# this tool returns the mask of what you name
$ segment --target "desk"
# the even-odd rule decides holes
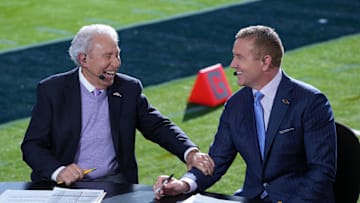
[[[160,200],[154,200],[154,195],[152,192],[152,186],[143,185],[139,184],[120,184],[109,182],[77,182],[69,186],[63,186],[63,187],[75,189],[103,189],[107,193],[102,203],[110,203],[121,202],[118,200],[122,200],[126,199],[128,203],[129,202],[133,202],[162,203],[175,203],[184,200],[191,195],[181,195],[173,197],[166,197]],[[39,182],[35,183],[31,182],[0,182],[0,194],[8,189],[27,190],[52,190],[56,184],[52,182]],[[263,203],[260,201],[250,200],[246,198],[237,196],[231,196],[208,192],[203,194],[205,195],[221,199],[234,200],[243,203]],[[138,196],[141,195],[141,200],[135,197]]]

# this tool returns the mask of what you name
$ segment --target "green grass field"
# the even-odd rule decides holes
[[[49,0],[45,1],[27,0],[14,0],[8,1],[2,0],[0,3],[0,24],[1,28],[0,37],[0,50],[3,50],[36,43],[67,38],[71,38],[79,29],[82,25],[96,23],[103,23],[108,24],[116,28],[122,28],[136,24],[168,18],[172,16],[186,14],[229,4],[242,2],[245,0],[183,0],[185,1],[176,0],[172,1],[158,0],[137,1],[131,0],[104,0],[82,1],[60,0]]]
[[[146,3],[138,3],[134,1],[121,1],[121,6],[112,1],[105,1],[101,3],[92,0],[86,5],[76,5],[72,2],[63,7],[65,1],[49,1],[45,4],[38,5],[37,1],[19,1],[0,2],[0,24],[4,28],[0,35],[0,50],[11,49],[30,44],[71,37],[81,25],[100,21],[118,28],[137,23],[195,11],[238,1],[213,0],[172,1],[146,1]],[[283,65],[284,70],[289,75],[312,84],[324,92],[328,97],[332,105],[337,120],[355,129],[360,129],[360,87],[358,83],[360,72],[360,58],[357,53],[360,48],[360,34],[348,36],[324,43],[312,45],[295,50],[286,53]],[[191,111],[187,111],[187,99],[189,95],[196,76],[185,78],[145,88],[145,92],[152,104],[184,130],[197,145],[206,152],[216,130],[222,107],[212,108],[200,108],[199,113],[194,106],[189,106]],[[23,163],[19,147],[29,120],[27,118],[0,125],[0,181],[29,181],[30,169]],[[139,165],[140,179],[141,184],[152,185],[158,175],[174,173],[176,177],[180,177],[186,170],[185,166],[176,158],[156,145],[148,142],[140,134],[137,138],[136,150]],[[209,190],[221,193],[231,194],[242,185],[245,167],[240,157],[238,157],[225,176]],[[233,91],[237,90],[236,82],[230,69],[226,68],[227,77]],[[20,16],[33,16],[31,21],[22,21]],[[187,120],[183,119],[186,112],[192,118]],[[55,14],[52,8],[59,8]],[[81,7],[81,12],[75,11]],[[231,59],[231,53],[229,53],[229,62]]]

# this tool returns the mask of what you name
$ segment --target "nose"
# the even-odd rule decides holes
[[[234,56],[233,59],[232,59],[230,64],[230,68],[232,68],[236,69],[236,65],[235,58]]]
[[[114,56],[111,61],[111,64],[115,67],[119,67],[121,64],[121,60],[119,55],[115,56]]]

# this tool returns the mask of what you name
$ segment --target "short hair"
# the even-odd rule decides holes
[[[235,39],[241,38],[252,39],[254,40],[255,48],[254,52],[255,50],[254,56],[260,58],[266,55],[270,55],[272,58],[272,65],[276,67],[280,67],[283,55],[284,55],[284,48],[282,44],[281,40],[277,33],[272,28],[265,26],[261,25],[257,25],[255,26],[250,26],[242,29],[236,34]]]
[[[69,48],[69,54],[71,58],[71,59],[76,65],[80,65],[78,58],[78,54],[82,53],[86,54],[91,49],[93,44],[92,43],[93,37],[97,35],[107,35],[113,39],[114,41],[118,42],[119,38],[117,33],[115,29],[112,27],[107,25],[101,24],[90,24],[92,25],[87,25],[82,27],[74,37]]]

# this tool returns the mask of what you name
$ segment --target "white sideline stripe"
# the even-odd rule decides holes
[[[352,129],[352,130],[358,138],[359,136],[360,138],[360,130]]]
[[[53,28],[49,27],[45,27],[39,26],[40,27],[35,27],[36,30],[40,32],[48,33],[52,33],[61,35],[66,36],[72,36],[73,34],[72,32],[60,29]]]
[[[195,10],[188,12],[178,14],[170,15],[170,17],[164,16],[163,18],[151,20],[147,20],[143,22],[131,24],[119,27],[113,26],[117,31],[120,31],[133,28],[138,27],[160,23],[167,21],[175,20],[181,18],[190,16],[197,15],[222,9],[223,9],[234,6],[249,4],[255,2],[260,1],[262,0],[248,0],[244,2],[238,2],[226,4],[224,4],[217,6],[209,8],[202,9],[201,11],[195,11]],[[19,47],[11,48],[3,50],[0,50],[0,54],[13,52],[25,50],[31,48],[37,47],[44,46],[51,44],[67,41],[71,41],[73,38],[73,34],[70,35],[72,36],[64,36],[64,38],[59,38],[52,40],[44,41],[37,43],[25,45]],[[114,23],[116,26],[119,22],[116,25],[113,20],[100,19],[94,18],[88,18],[84,20],[86,21],[99,20],[107,20],[103,23],[109,22],[112,26]]]

